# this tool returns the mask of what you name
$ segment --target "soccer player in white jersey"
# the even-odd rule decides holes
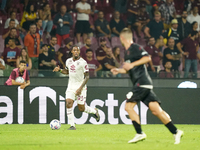
[[[77,101],[78,107],[81,112],[85,112],[93,115],[97,122],[101,119],[100,118],[97,108],[92,108],[88,106],[87,107],[86,101],[87,89],[86,84],[89,78],[89,71],[87,63],[84,59],[80,57],[80,48],[76,46],[74,46],[71,51],[72,55],[72,57],[66,60],[66,68],[64,69],[60,69],[60,66],[54,68],[53,72],[57,72],[59,71],[64,74],[69,74],[69,79],[68,86],[66,92],[66,103],[68,120],[69,120],[71,127],[67,130],[76,130],[74,120],[73,104],[76,99]]]

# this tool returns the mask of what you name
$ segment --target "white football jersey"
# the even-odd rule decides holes
[[[67,91],[74,91],[74,92],[80,87],[84,80],[84,74],[85,72],[89,72],[88,65],[86,61],[82,58],[79,59],[74,61],[73,58],[70,58],[66,60],[66,68],[68,69],[69,73],[69,80],[68,84]],[[84,88],[83,86],[83,89],[86,89],[86,84]]]

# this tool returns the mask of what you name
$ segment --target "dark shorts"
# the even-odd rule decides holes
[[[90,25],[89,21],[77,21],[75,27],[76,33],[90,33],[91,32]]]
[[[156,101],[157,102],[160,104],[161,104],[161,102],[153,91],[152,89],[143,88],[139,87],[134,88],[136,87],[134,87],[127,95],[127,102],[135,102],[139,103],[137,102],[141,101],[147,106],[149,106],[149,103],[152,102]]]

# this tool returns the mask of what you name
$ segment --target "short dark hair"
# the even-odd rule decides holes
[[[153,38],[156,39],[154,37],[150,37],[149,36],[148,41],[151,41],[149,40]]]
[[[38,23],[39,20],[43,20],[39,18],[40,19],[36,19],[35,22],[36,23]]]
[[[9,23],[12,21],[16,22],[15,21],[14,19],[10,19]]]
[[[12,38],[8,39],[15,43],[16,39],[15,41],[15,38]]]
[[[198,31],[192,31],[191,33],[191,37],[196,36],[194,35],[198,34]]]
[[[44,44],[40,47],[43,48],[45,46],[49,46],[46,44]]]
[[[14,29],[17,31],[18,30],[14,27],[10,29],[10,31]]]
[[[90,49],[88,49],[87,48],[86,53],[89,52],[94,52]]]
[[[58,39],[57,38],[56,36],[55,36],[51,36],[51,40],[54,38]]]
[[[29,28],[34,25],[36,26],[36,24],[32,23],[34,24],[30,24]]]
[[[24,63],[26,64],[26,61],[22,60],[19,62],[19,64]]]
[[[10,13],[10,17],[13,13],[17,13],[15,11],[11,11]]]

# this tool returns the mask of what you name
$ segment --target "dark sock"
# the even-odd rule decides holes
[[[177,129],[172,122],[173,121],[170,122],[165,125],[169,130],[172,134],[176,134],[177,133]]]
[[[135,129],[138,134],[142,134],[142,132],[141,125],[136,122],[137,121],[132,121],[132,123]]]

